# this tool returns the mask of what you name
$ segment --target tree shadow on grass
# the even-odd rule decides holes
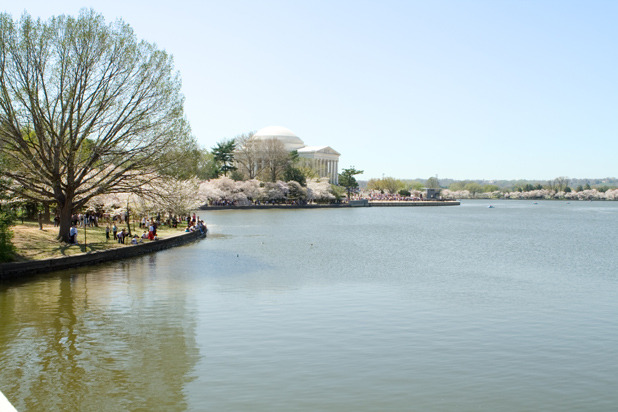
[[[90,244],[90,243],[86,245],[80,244],[79,246],[82,253],[86,253],[100,251],[113,249],[116,247],[110,247],[108,243],[94,243]]]
[[[66,254],[70,250],[74,250],[77,248],[79,249],[79,253],[88,253],[93,252],[113,249],[115,247],[110,247],[109,243],[98,243],[79,244],[59,244],[58,251],[62,257],[73,256],[77,254],[75,253]]]

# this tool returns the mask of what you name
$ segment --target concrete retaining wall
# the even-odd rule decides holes
[[[184,234],[168,238],[145,243],[101,251],[91,252],[78,255],[25,262],[17,262],[0,264],[0,280],[20,278],[29,275],[48,272],[118,260],[129,258],[185,244],[196,240],[202,237],[201,231]]]
[[[425,206],[453,206],[460,205],[460,201],[369,201],[369,207],[402,207],[409,206],[413,207],[418,206],[420,207]]]
[[[296,205],[283,205],[285,204],[277,205],[260,205],[238,206],[212,206],[208,205],[200,207],[200,210],[210,211],[215,210],[231,210],[270,209],[309,209],[332,208],[346,208],[350,206],[344,202],[340,204],[318,204]]]
[[[353,200],[349,203],[333,204],[319,204],[297,205],[261,205],[239,206],[203,206],[199,209],[207,211],[212,210],[240,210],[283,209],[308,209],[331,208],[365,207],[386,207],[397,206],[401,207],[410,206],[448,206],[459,205],[460,201],[373,201],[369,201],[365,199],[360,200]]]

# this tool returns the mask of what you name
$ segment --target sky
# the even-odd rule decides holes
[[[43,19],[62,14],[77,15],[82,7],[91,8],[104,15],[108,23],[121,18],[133,28],[137,36],[172,54],[183,83],[186,116],[199,145],[206,148],[246,132],[273,125],[289,128],[308,145],[327,145],[341,153],[339,168],[354,167],[365,172],[358,179],[389,177],[401,178],[504,179],[600,178],[618,176],[618,1],[471,0],[375,1],[300,0],[130,1],[22,0],[4,3],[0,9],[18,19],[24,11]]]

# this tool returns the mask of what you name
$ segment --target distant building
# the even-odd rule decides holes
[[[328,178],[330,183],[338,184],[338,164],[340,153],[328,146],[306,146],[304,142],[290,130],[284,127],[278,126],[269,126],[259,130],[253,135],[253,139],[261,140],[276,139],[282,142],[286,150],[291,151],[296,150],[300,158],[309,166],[316,170],[320,177],[324,177]]]
[[[440,196],[440,189],[430,188],[425,188],[425,200],[438,200],[440,199],[439,194]]]

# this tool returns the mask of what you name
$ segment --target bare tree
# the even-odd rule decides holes
[[[260,144],[261,148],[260,152],[261,162],[263,162],[264,168],[262,173],[263,177],[263,180],[270,180],[272,183],[281,178],[284,171],[290,161],[290,156],[284,145],[280,140],[274,138],[263,140]]]
[[[0,14],[0,148],[6,164],[0,185],[20,196],[41,202],[52,201],[56,203],[60,216],[59,239],[68,241],[71,215],[96,194],[136,191],[171,159],[178,160],[176,156],[165,156],[168,149],[181,147],[192,141],[188,125],[184,118],[180,78],[173,68],[172,57],[149,43],[137,40],[131,28],[120,20],[107,26],[102,15],[90,10],[82,10],[77,18],[63,15],[43,22],[25,14],[15,23],[8,14]]]
[[[240,135],[235,138],[237,144],[234,158],[238,166],[239,171],[245,175],[249,179],[254,179],[261,173],[265,166],[263,159],[264,146],[264,142],[261,140],[252,139],[255,132],[251,132]]]
[[[568,186],[569,182],[569,178],[565,176],[562,176],[555,178],[553,182],[552,188],[559,192],[564,191]]]

